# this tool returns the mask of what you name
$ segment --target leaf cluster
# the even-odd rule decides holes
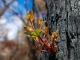
[[[44,19],[40,19],[39,18],[38,23],[40,26],[39,28],[35,29],[33,22],[35,17],[34,16],[33,10],[32,12],[30,9],[26,15],[26,19],[29,21],[29,25],[25,27],[24,26],[25,34],[30,37],[39,44],[38,45],[33,47],[37,50],[40,50],[44,52],[49,52],[47,51],[56,52],[57,46],[55,42],[55,41],[58,36],[59,30],[57,30],[54,32],[52,32],[52,35],[50,35],[46,32],[48,32],[48,27],[45,26],[45,22],[47,22],[42,20]],[[42,50],[43,47],[47,48],[47,50]],[[43,36],[41,36],[42,33]]]

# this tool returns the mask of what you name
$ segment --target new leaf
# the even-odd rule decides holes
[[[34,38],[38,36],[39,36],[40,32],[41,34],[41,29],[37,29],[31,33],[31,37]]]

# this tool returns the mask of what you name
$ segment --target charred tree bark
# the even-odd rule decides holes
[[[40,58],[38,59],[43,60],[80,60],[80,25],[79,27],[80,23],[80,0],[46,0],[47,13],[47,17],[46,20],[47,20],[46,24],[49,28],[49,34],[51,34],[51,32],[56,30],[57,28],[60,32],[59,33],[58,39],[57,37],[57,42],[56,42],[58,47],[57,50],[58,51],[54,54],[49,53],[51,52],[47,53],[43,53],[43,51],[40,55]]]

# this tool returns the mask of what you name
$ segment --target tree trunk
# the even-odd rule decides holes
[[[46,24],[49,28],[49,34],[51,34],[51,32],[56,30],[57,28],[60,32],[59,31],[59,35],[56,42],[57,46],[58,46],[57,51],[56,53],[49,53],[51,52],[47,53],[43,53],[43,51],[40,55],[39,59],[42,60],[80,60],[80,25],[79,27],[80,23],[80,0],[46,0],[47,13],[47,17],[46,20],[47,20]]]

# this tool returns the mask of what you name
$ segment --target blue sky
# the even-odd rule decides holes
[[[32,1],[33,0],[26,0],[27,2],[26,1],[26,6],[28,9],[32,9],[32,4],[33,6]],[[24,0],[17,0],[19,4],[23,7],[24,5]]]
[[[10,9],[14,10],[15,12],[22,15],[26,14],[26,10],[24,6],[24,0],[16,0],[9,6],[9,10],[8,8],[3,15],[3,16],[7,18],[13,15],[15,15]],[[27,0],[26,4],[26,8],[29,10],[32,10],[32,5],[33,7],[32,0]]]

